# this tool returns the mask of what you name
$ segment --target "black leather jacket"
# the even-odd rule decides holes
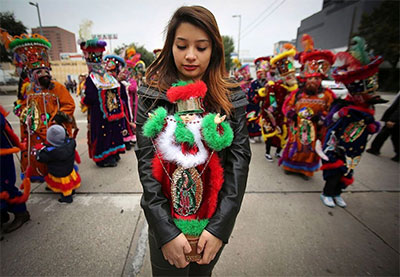
[[[239,88],[232,90],[230,98],[234,108],[231,116],[227,119],[234,132],[234,139],[231,146],[217,153],[221,160],[221,164],[224,169],[224,183],[218,196],[218,206],[214,215],[210,219],[208,224],[205,229],[227,244],[237,216],[240,209],[246,186],[249,166],[251,155],[246,124],[245,110],[247,102],[244,92]],[[144,210],[145,215],[151,231],[157,240],[158,248],[178,236],[181,232],[174,224],[170,211],[170,205],[168,200],[163,193],[161,185],[152,175],[152,160],[154,156],[154,148],[150,140],[142,135],[142,128],[144,123],[148,117],[148,113],[158,107],[163,106],[167,110],[169,114],[174,114],[175,110],[175,105],[168,102],[165,93],[160,94],[159,92],[148,87],[140,87],[138,91],[137,128],[137,142],[136,153],[138,161],[138,169],[140,178],[143,188],[143,194],[141,200],[141,206]]]

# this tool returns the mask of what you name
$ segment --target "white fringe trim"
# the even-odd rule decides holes
[[[169,115],[166,119],[168,124],[160,134],[156,140],[156,145],[158,150],[161,154],[164,160],[169,162],[173,162],[181,166],[186,169],[187,168],[195,167],[199,165],[204,164],[207,160],[209,154],[203,143],[201,139],[202,137],[200,132],[201,128],[202,118],[198,116],[192,121],[196,123],[191,123],[186,125],[189,130],[193,133],[195,142],[197,146],[199,151],[195,154],[186,154],[182,153],[181,146],[180,144],[176,142],[175,137],[176,122],[173,116]]]

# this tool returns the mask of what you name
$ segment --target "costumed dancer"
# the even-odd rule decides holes
[[[365,149],[369,135],[378,132],[380,125],[374,118],[374,104],[383,103],[388,102],[375,93],[378,87],[377,73],[379,65],[383,62],[382,56],[370,57],[366,51],[364,40],[360,37],[354,37],[349,52],[341,52],[336,55],[337,59],[344,61],[344,65],[336,69],[332,75],[335,81],[344,83],[349,93],[344,100],[338,99],[334,104],[327,118],[330,126],[326,134],[325,142],[323,146],[323,152],[321,152],[322,162],[323,177],[326,183],[320,198],[325,206],[332,207],[336,205],[344,208],[347,205],[341,196],[342,190],[354,182],[353,174],[355,168],[360,161],[361,156]]]
[[[118,76],[118,78],[123,85],[125,86],[127,94],[127,101],[126,110],[127,118],[129,119],[130,129],[132,133],[129,137],[124,135],[124,140],[125,144],[134,144],[136,141],[136,136],[135,132],[136,126],[137,105],[138,101],[137,90],[138,87],[136,79],[137,73],[137,66],[140,61],[141,54],[137,53],[134,47],[129,47],[129,48],[125,50],[124,58],[125,56],[126,67],[122,70]]]
[[[295,173],[301,174],[306,181],[319,169],[320,163],[320,159],[316,151],[316,147],[321,148],[325,134],[324,121],[326,116],[335,97],[332,91],[321,86],[322,78],[326,77],[334,60],[334,54],[328,50],[321,50],[311,49],[309,52],[303,52],[300,56],[300,62],[304,70],[302,73],[306,81],[305,85],[299,89],[291,93],[285,101],[282,110],[290,122],[288,140],[279,163],[283,165],[283,168],[286,174]]]
[[[107,73],[102,65],[102,55],[105,49],[106,42],[94,39],[80,43],[81,48],[84,54],[89,71],[89,75],[86,79],[85,86],[85,96],[83,99],[83,103],[88,106],[88,135],[89,157],[100,167],[116,167],[119,159],[119,153],[125,153],[125,145],[123,141],[122,130],[123,128],[122,121],[125,117],[120,92],[120,84],[114,77]]]
[[[251,144],[256,142],[255,138],[259,139],[261,135],[261,131],[259,123],[259,117],[260,107],[257,98],[258,92],[260,88],[263,88],[266,82],[266,77],[268,62],[265,57],[261,57],[254,60],[254,64],[256,65],[256,79],[251,82],[249,87],[247,91],[247,96],[248,104],[246,110],[247,126]]]
[[[80,99],[80,108],[82,112],[82,113],[86,113],[88,108],[87,106],[82,103],[82,100],[85,96],[85,90],[86,74],[80,74],[78,78],[77,92],[76,94]]]
[[[129,109],[130,103],[128,88],[123,81],[124,80],[126,71],[124,71],[126,64],[125,60],[121,57],[116,55],[106,55],[103,59],[105,64],[105,68],[107,72],[116,79],[117,79],[120,84],[121,105],[123,105],[124,117],[121,121],[122,125],[122,135],[126,150],[131,150],[131,140],[133,139],[134,131],[131,125],[130,108]]]
[[[72,203],[73,201],[72,195],[74,194],[76,189],[80,187],[81,183],[81,178],[74,164],[74,162],[80,163],[80,158],[78,153],[76,150],[76,142],[74,138],[69,138],[64,127],[54,124],[47,131],[46,137],[47,139],[46,143],[34,146],[37,151],[35,154],[38,161],[48,165],[48,173],[45,179],[49,189],[57,193],[61,193],[61,197],[58,201],[62,203]]]
[[[152,164],[154,178],[160,182],[164,193],[170,201],[171,212],[175,225],[187,236],[192,248],[192,252],[185,256],[188,262],[198,261],[202,257],[197,252],[197,245],[195,241],[200,235],[207,224],[209,219],[214,213],[217,205],[218,195],[223,182],[223,169],[216,151],[220,151],[231,144],[233,139],[233,132],[229,124],[224,121],[226,116],[210,113],[203,116],[204,111],[202,102],[206,94],[207,88],[204,82],[189,83],[181,81],[170,88],[167,92],[168,101],[177,105],[177,112],[173,115],[167,115],[166,108],[160,107],[150,114],[143,128],[144,136],[151,138],[156,149]]]
[[[21,144],[20,140],[13,130],[6,118],[8,114],[0,104],[0,172],[1,176],[0,189],[1,226],[3,231],[7,233],[11,232],[19,228],[31,218],[25,204],[28,199],[30,192],[30,182],[29,175],[32,170],[28,170],[26,177],[23,181],[22,186],[24,192],[19,191],[15,185],[16,181],[16,172],[13,158],[13,154],[25,149],[26,145]],[[10,219],[9,213],[14,213],[14,220],[3,229],[3,225],[7,223]]]
[[[48,53],[51,45],[46,38],[36,34],[28,35],[24,34],[20,36],[15,36],[9,44],[10,50],[16,53],[20,57],[26,68],[31,82],[26,85],[26,91],[21,101],[15,106],[14,113],[19,117],[21,124],[21,137],[23,142],[27,142],[27,149],[21,152],[21,171],[22,179],[29,165],[32,167],[31,181],[36,181],[43,182],[44,178],[47,174],[47,166],[37,161],[35,157],[31,154],[32,146],[44,142],[46,138],[46,132],[50,125],[56,123],[64,126],[67,130],[70,136],[76,136],[77,130],[76,124],[73,115],[75,108],[75,104],[73,99],[68,91],[63,85],[52,79],[50,72],[51,68]],[[72,128],[75,129],[73,134]]]
[[[259,124],[261,128],[262,137],[265,142],[266,148],[265,158],[270,162],[272,162],[273,158],[270,153],[272,146],[276,148],[275,157],[280,158],[281,149],[285,146],[287,137],[287,128],[285,116],[282,111],[282,107],[285,100],[291,89],[296,89],[297,87],[296,78],[292,78],[294,73],[293,71],[285,67],[280,66],[280,72],[283,76],[290,75],[287,83],[281,80],[275,82],[271,80],[266,83],[265,86],[258,91],[258,97],[261,107]],[[273,65],[280,64],[281,60],[285,60],[285,64],[289,67],[292,62],[291,58],[293,55],[294,50],[290,52],[283,53],[275,58],[267,57],[268,65],[267,69],[268,73],[273,68],[269,65],[272,59]]]

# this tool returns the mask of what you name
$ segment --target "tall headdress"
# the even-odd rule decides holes
[[[31,36],[27,34],[23,34],[19,36],[12,37],[6,32],[2,31],[1,33],[2,41],[7,49],[8,49],[14,53],[14,63],[16,66],[28,68],[26,69],[30,70],[44,68],[51,69],[50,62],[48,51],[51,47],[51,43],[44,37],[38,34],[32,34]]]
[[[304,51],[300,55],[299,61],[302,65],[303,70],[302,73],[306,78],[311,77],[328,77],[330,69],[332,65],[335,61],[335,55],[329,50],[320,50],[314,49],[314,43],[312,38],[309,34],[304,34],[301,41]]]
[[[106,66],[106,69],[111,71],[115,71],[118,74],[126,64],[124,59],[121,57],[117,55],[109,54],[111,55],[107,55],[102,59],[108,64],[112,66]]]
[[[207,88],[206,84],[202,81],[197,81],[194,83],[190,83],[181,81],[173,85],[166,93],[168,100],[172,103],[177,103],[177,110],[178,114],[197,113],[203,113],[204,111],[203,104],[203,100],[207,92]]]
[[[282,53],[279,54],[270,59],[270,62],[271,66],[276,66],[277,69],[280,75],[283,77],[291,73],[295,73],[294,61],[294,57],[296,54],[296,50],[293,45],[289,44],[286,44]]]
[[[378,83],[377,74],[379,69],[379,65],[383,62],[383,58],[380,56],[371,56],[366,52],[364,39],[360,37],[354,37],[351,41],[351,46],[348,52],[341,52],[337,53],[336,57],[338,60],[343,62],[343,66],[338,67],[333,73],[332,75],[335,81],[342,82],[352,94],[357,93],[366,93],[375,91],[378,87]]]
[[[105,46],[108,44],[104,41],[98,40],[96,37],[95,39],[91,39],[80,43],[80,47],[83,52],[83,53],[90,72],[94,64],[101,64],[103,52],[105,51]]]
[[[261,71],[269,71],[270,67],[270,61],[271,57],[270,56],[266,56],[264,57],[260,57],[254,60],[255,68],[256,66],[256,72]]]

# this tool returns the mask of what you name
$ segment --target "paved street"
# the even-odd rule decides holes
[[[229,243],[226,247],[214,271],[214,276],[323,276],[376,275],[399,276],[399,164],[390,160],[394,155],[391,141],[387,140],[378,158],[365,152],[355,172],[355,182],[343,195],[349,206],[345,209],[337,208],[331,209],[323,206],[319,198],[323,185],[321,171],[308,181],[293,175],[285,175],[276,162],[270,163],[264,159],[265,147],[263,142],[251,145],[253,152],[247,188],[242,207]],[[138,177],[136,157],[133,150],[124,154],[117,168],[98,168],[88,157],[86,139],[86,118],[77,105],[75,116],[80,129],[77,140],[78,149],[82,162],[79,166],[82,184],[71,205],[61,204],[57,201],[58,195],[45,191],[45,184],[32,183],[32,192],[27,205],[32,219],[20,229],[10,234],[2,234],[0,245],[0,276],[58,276],[62,275],[83,276],[151,276],[151,272],[147,242],[147,226],[139,204],[142,190]],[[7,110],[11,111],[16,95],[0,95],[0,102]],[[11,112],[8,119],[19,134],[19,122]],[[376,119],[380,117],[389,104],[377,106]],[[383,97],[393,101],[395,93],[382,93]],[[14,158],[17,168],[18,160]]]

